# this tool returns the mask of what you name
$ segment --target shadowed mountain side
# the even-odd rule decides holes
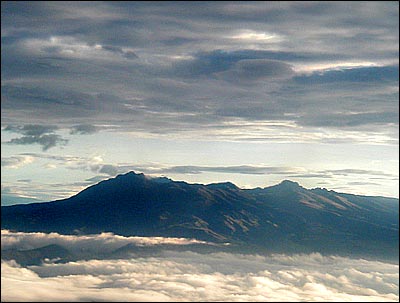
[[[123,235],[179,237],[185,237],[217,242],[230,242],[249,249],[265,249],[272,252],[309,252],[316,251],[340,254],[377,255],[384,257],[398,257],[398,228],[399,208],[398,199],[378,197],[369,197],[338,193],[324,189],[305,189],[295,182],[285,181],[277,185],[261,189],[242,190],[230,182],[205,185],[173,181],[167,178],[151,178],[131,172],[96,184],[67,199],[52,202],[2,207],[2,228],[28,232],[32,231],[55,232],[66,234],[87,234],[107,232]]]
[[[46,246],[34,249],[27,250],[23,250],[9,249],[1,251],[1,259],[8,260],[15,260],[19,264],[23,266],[35,265],[39,265],[43,262],[49,261],[50,262],[65,262],[70,261],[75,259],[75,256],[62,246],[52,244]]]

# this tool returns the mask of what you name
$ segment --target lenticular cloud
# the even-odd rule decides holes
[[[287,255],[279,254],[266,256],[219,252],[204,254],[188,251],[164,251],[161,255],[126,259],[94,259],[63,263],[47,263],[37,266],[22,267],[13,261],[2,261],[1,272],[1,301],[399,301],[399,265],[362,259],[353,259],[335,256],[323,256],[317,253],[305,255]],[[25,233],[25,245],[29,237],[34,237],[38,235]],[[70,245],[79,243],[69,236]],[[8,246],[12,242],[12,238],[8,232]],[[15,239],[14,247],[20,240]]]

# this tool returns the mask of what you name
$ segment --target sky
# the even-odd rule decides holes
[[[49,201],[68,197],[95,183],[132,170],[154,176],[164,176],[193,183],[232,182],[242,188],[267,187],[288,179],[310,188],[320,187],[341,192],[392,197],[399,197],[399,5],[398,1],[338,2],[202,2],[21,2],[1,1],[1,204]]]

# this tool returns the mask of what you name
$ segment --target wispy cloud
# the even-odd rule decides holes
[[[10,183],[5,181],[1,184],[15,188],[22,195],[28,195],[46,201],[69,197],[89,186],[109,178],[132,171],[141,172],[153,177],[168,176],[176,180],[187,180],[191,182],[208,183],[200,179],[210,173],[218,177],[207,182],[217,182],[228,179],[240,187],[250,188],[271,186],[280,182],[285,179],[293,180],[308,188],[317,187],[319,181],[324,180],[328,182],[324,184],[328,189],[352,193],[365,194],[363,189],[375,187],[376,191],[372,195],[386,195],[379,192],[380,187],[379,182],[385,182],[385,184],[396,184],[399,176],[394,172],[385,170],[373,169],[346,168],[338,169],[321,169],[304,166],[275,166],[263,164],[223,165],[172,165],[160,163],[106,162],[100,155],[84,156],[60,155],[44,153],[22,153],[15,156],[2,158],[2,168],[7,169],[15,169],[30,165],[36,165],[40,164],[42,169],[47,169],[49,174],[55,169],[64,174],[69,174],[72,170],[84,173],[85,178],[80,177],[69,182],[57,182],[56,179],[45,187],[39,180],[33,180],[28,184],[21,182]],[[243,182],[243,177],[247,178],[260,177],[265,180],[255,185],[249,185]],[[314,186],[308,185],[314,183]]]
[[[14,168],[16,169],[33,162],[34,161],[34,157],[27,155],[22,155],[20,156],[2,157],[1,160],[1,166],[3,167]]]

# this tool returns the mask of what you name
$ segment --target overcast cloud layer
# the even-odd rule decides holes
[[[316,127],[339,128],[345,130],[380,130],[388,141],[398,138],[392,133],[387,133],[391,126],[398,124],[398,3],[394,2],[295,2],[263,3],[241,2],[134,3],[102,2],[97,3],[17,2],[2,2],[2,124],[24,130],[25,124],[56,124],[60,127],[72,127],[71,134],[96,131],[92,124],[130,131],[149,133],[178,133],[182,131],[201,131],[204,127],[219,134],[222,128],[234,129],[246,122],[278,121],[303,127],[309,127],[318,133]],[[29,144],[35,140],[23,136],[10,142],[16,144]],[[54,137],[50,143],[41,143],[45,149],[57,143]]]
[[[369,260],[344,258],[335,256],[323,256],[317,253],[306,255],[273,255],[267,256],[224,253],[201,254],[188,251],[178,252],[164,251],[161,256],[130,259],[103,260],[99,259],[73,262],[62,264],[47,263],[40,266],[21,267],[13,261],[2,261],[1,268],[1,301],[201,301],[376,301],[399,301],[399,265]],[[105,250],[109,249],[111,243],[121,243],[124,237],[110,235],[94,235],[84,240],[82,236],[62,236],[57,234],[29,233],[13,233],[2,230],[2,246],[26,249],[30,244],[34,247],[49,243],[58,244],[62,243],[68,249],[91,249],[99,253],[103,250],[98,244],[102,242],[107,244]],[[142,244],[155,245],[172,240],[159,238],[158,240],[141,238]],[[180,239],[181,245],[187,243]]]

